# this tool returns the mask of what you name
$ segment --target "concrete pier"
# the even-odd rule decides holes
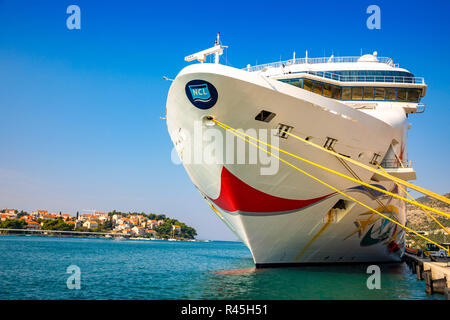
[[[409,254],[405,254],[405,260],[407,264],[410,268],[412,272],[416,274],[418,280],[424,280],[425,284],[425,288],[426,292],[431,294],[436,293],[444,294],[446,299],[449,300],[450,298],[450,266],[448,262],[431,261],[429,258],[424,258]]]

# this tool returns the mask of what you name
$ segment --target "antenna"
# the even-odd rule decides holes
[[[198,60],[202,63],[206,61],[206,57],[213,54],[215,55],[215,63],[218,64],[219,62],[219,58],[223,53],[223,49],[228,47],[226,46],[222,46],[220,43],[220,34],[218,31],[217,36],[217,37],[215,41],[214,47],[195,53],[185,57],[185,61],[189,62],[194,60]]]

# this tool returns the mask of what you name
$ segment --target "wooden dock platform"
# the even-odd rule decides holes
[[[425,289],[427,293],[440,293],[445,295],[446,300],[450,300],[450,262],[433,261],[428,258],[424,258],[406,253],[405,256],[405,261],[412,271],[412,272],[416,274],[418,280],[424,280],[425,284]]]

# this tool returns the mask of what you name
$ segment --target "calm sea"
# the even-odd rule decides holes
[[[247,248],[242,243],[217,241],[207,242],[183,242],[126,240],[46,237],[30,236],[0,236],[0,299],[443,299],[442,295],[429,295],[425,293],[423,282],[418,281],[405,264],[381,265],[381,290],[368,290],[366,284],[368,276],[365,266],[332,266],[273,269],[251,272],[224,273],[219,271],[254,267],[251,256]],[[70,274],[65,272],[70,265],[77,265],[81,271],[81,289],[69,290],[66,283]]]

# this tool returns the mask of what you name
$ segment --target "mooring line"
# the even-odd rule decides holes
[[[450,251],[441,245],[426,237],[407,227],[385,215],[356,199],[342,191],[336,188],[314,176],[301,169],[287,161],[281,158],[251,141],[245,138],[246,134],[240,132],[234,129],[233,130],[226,128],[226,125],[223,125],[214,119],[214,123],[215,122],[222,128],[233,133],[239,138],[247,142],[264,151],[268,154],[274,157],[314,180],[328,187],[338,193],[344,196],[366,208],[373,212],[390,221],[396,224],[405,230],[407,230],[424,239],[434,244],[448,252]],[[279,148],[273,147],[277,150]],[[252,137],[251,138],[258,140]]]

